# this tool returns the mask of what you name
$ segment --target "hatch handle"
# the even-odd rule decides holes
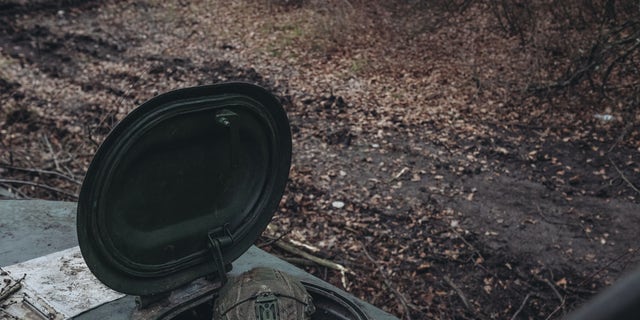
[[[225,263],[224,258],[222,254],[222,248],[232,245],[234,241],[232,234],[229,229],[229,225],[225,224],[223,228],[214,230],[208,233],[208,238],[210,246],[211,252],[213,256],[214,267],[216,268],[217,278],[221,281],[221,285],[225,284],[227,280]]]

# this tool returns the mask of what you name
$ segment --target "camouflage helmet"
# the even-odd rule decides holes
[[[231,279],[222,287],[214,304],[213,320],[245,320],[249,319],[264,320],[309,320],[311,315],[315,310],[311,297],[300,281],[281,271],[269,268],[255,268],[237,277]]]

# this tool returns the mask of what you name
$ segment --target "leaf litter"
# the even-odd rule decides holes
[[[19,4],[0,15],[0,192],[5,197],[76,200],[79,184],[95,151],[110,129],[137,105],[158,94],[175,88],[234,80],[261,84],[280,96],[291,121],[294,155],[288,187],[271,226],[257,245],[296,263],[310,272],[402,318],[485,319],[562,317],[638,262],[637,250],[639,150],[638,111],[626,122],[616,105],[604,113],[587,105],[587,113],[568,108],[554,108],[522,95],[531,60],[515,39],[501,35],[483,2],[474,2],[461,14],[412,8],[409,2],[393,7],[373,1],[365,10],[360,2],[304,2],[297,6],[272,6],[249,0],[192,2],[128,1],[70,3],[58,6]],[[552,96],[553,104],[576,103]],[[306,252],[307,260],[285,247]]]

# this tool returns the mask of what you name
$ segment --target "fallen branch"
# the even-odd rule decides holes
[[[300,266],[318,266],[318,264],[312,261],[302,258],[294,258],[282,257],[283,260],[292,264]]]
[[[577,228],[582,228],[582,226],[580,225],[570,223],[560,222],[554,221],[547,217],[543,212],[541,208],[538,204],[536,204],[537,212],[541,217],[543,221],[547,222],[548,223],[558,225],[562,225],[571,226]]]
[[[279,241],[285,237],[288,233],[288,231],[276,237],[270,236],[263,236],[268,239],[270,239],[268,241],[262,244],[258,245],[259,248],[263,248],[271,245]],[[271,225],[270,224],[267,228],[267,230],[272,231]]]
[[[453,282],[448,276],[444,276],[443,278],[448,285],[453,288],[456,293],[462,301],[466,308],[475,314],[475,311],[471,306],[469,302],[464,294],[461,289],[457,286]]]
[[[269,239],[266,243],[262,244],[262,248],[263,247],[270,245],[280,240],[285,241],[290,244],[297,247],[301,247],[305,249],[314,253],[317,253],[321,251],[321,249],[315,246],[310,245],[290,238],[283,238],[291,232],[288,230],[278,236],[278,230],[270,224],[268,225],[266,230],[270,232],[273,235],[263,236]]]
[[[523,309],[531,294],[530,293],[526,295],[522,303],[518,309],[513,315],[511,318],[511,320],[515,320],[518,315]]]
[[[347,286],[346,273],[354,274],[351,270],[347,268],[342,265],[310,254],[290,244],[286,243],[282,241],[277,241],[273,244],[281,249],[286,251],[292,254],[297,255],[308,260],[313,262],[319,265],[339,271],[341,274],[342,285],[346,288]]]
[[[48,139],[44,134],[42,137],[42,138],[48,148],[55,165],[56,169],[59,171],[61,170],[60,167],[57,157],[57,156],[53,149],[51,144]]]
[[[613,259],[603,266],[594,272],[589,275],[584,279],[582,281],[575,285],[576,288],[579,288],[588,281],[593,280],[598,274],[602,272],[613,264],[621,260],[625,257],[629,255],[634,255],[639,252],[640,248],[636,248],[634,249],[629,249],[629,251],[625,252],[622,254]]]
[[[409,304],[404,296],[398,290],[393,287],[388,279],[384,273],[378,262],[373,259],[364,245],[362,244],[363,251],[369,260],[375,265],[382,277],[384,284],[391,290],[402,305],[405,311],[406,318],[411,320],[410,310],[408,306]]]
[[[0,184],[2,187],[2,189],[9,193],[13,195],[14,196],[9,196],[9,198],[22,199],[32,199],[32,198],[27,196],[27,195],[16,188],[14,188],[9,184],[3,183],[5,184]],[[9,190],[12,189],[14,190]]]
[[[410,168],[406,167],[404,167],[388,181],[388,183],[395,182],[393,181],[397,180],[410,170]]]
[[[53,175],[58,177],[69,181],[82,186],[82,182],[78,180],[68,176],[62,173],[54,171],[27,168],[17,167],[9,165],[4,164],[0,164],[0,167],[6,168],[7,169],[26,172],[42,174],[51,175]]]
[[[635,125],[635,121],[632,120],[627,123],[623,129],[622,132],[613,145],[608,149],[607,153],[611,153],[624,139],[625,137],[633,127]]]
[[[550,319],[560,310],[564,307],[564,305],[565,301],[563,300],[561,304],[552,312],[545,318],[545,320],[549,320]]]
[[[640,194],[640,190],[625,176],[613,161],[610,157],[609,159],[614,168],[618,173],[623,180],[634,190],[638,193]]]
[[[581,82],[583,78],[589,74],[593,69],[599,65],[599,63],[592,62],[578,70],[574,72],[566,79],[557,81],[552,83],[542,84],[531,84],[527,86],[526,91],[533,93],[538,93],[545,92],[553,90],[561,90],[571,86],[574,86]]]
[[[552,290],[561,303],[562,304],[564,304],[565,299],[564,296],[562,296],[556,288],[554,284],[550,282],[547,278],[541,280],[548,285]]]
[[[458,232],[453,228],[450,228],[451,231],[461,240],[472,250],[475,252],[482,261],[486,261],[483,256],[475,246],[474,246],[470,243]],[[474,264],[479,264],[474,261]]]
[[[61,189],[42,184],[29,181],[18,180],[6,179],[0,179],[0,183],[15,184],[29,185],[59,193],[73,198],[77,200],[78,199],[78,195],[76,194],[70,193]]]
[[[548,320],[552,318],[554,314],[563,309],[564,309],[566,301],[565,296],[561,295],[552,282],[545,278],[543,278],[535,276],[536,279],[548,285],[552,290],[558,299],[559,299],[560,303],[553,312],[549,314],[545,320]]]
[[[321,251],[319,248],[305,243],[292,239],[286,239],[287,242],[295,246],[301,247],[306,249],[312,252],[317,253]]]

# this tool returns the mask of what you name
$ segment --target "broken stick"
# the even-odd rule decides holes
[[[353,274],[353,272],[349,269],[340,264],[330,261],[326,259],[320,258],[310,254],[288,243],[281,241],[275,241],[274,245],[288,252],[306,259],[315,263],[319,265],[339,271],[341,273],[341,277],[342,283],[345,288],[347,287],[346,274],[347,273]]]

